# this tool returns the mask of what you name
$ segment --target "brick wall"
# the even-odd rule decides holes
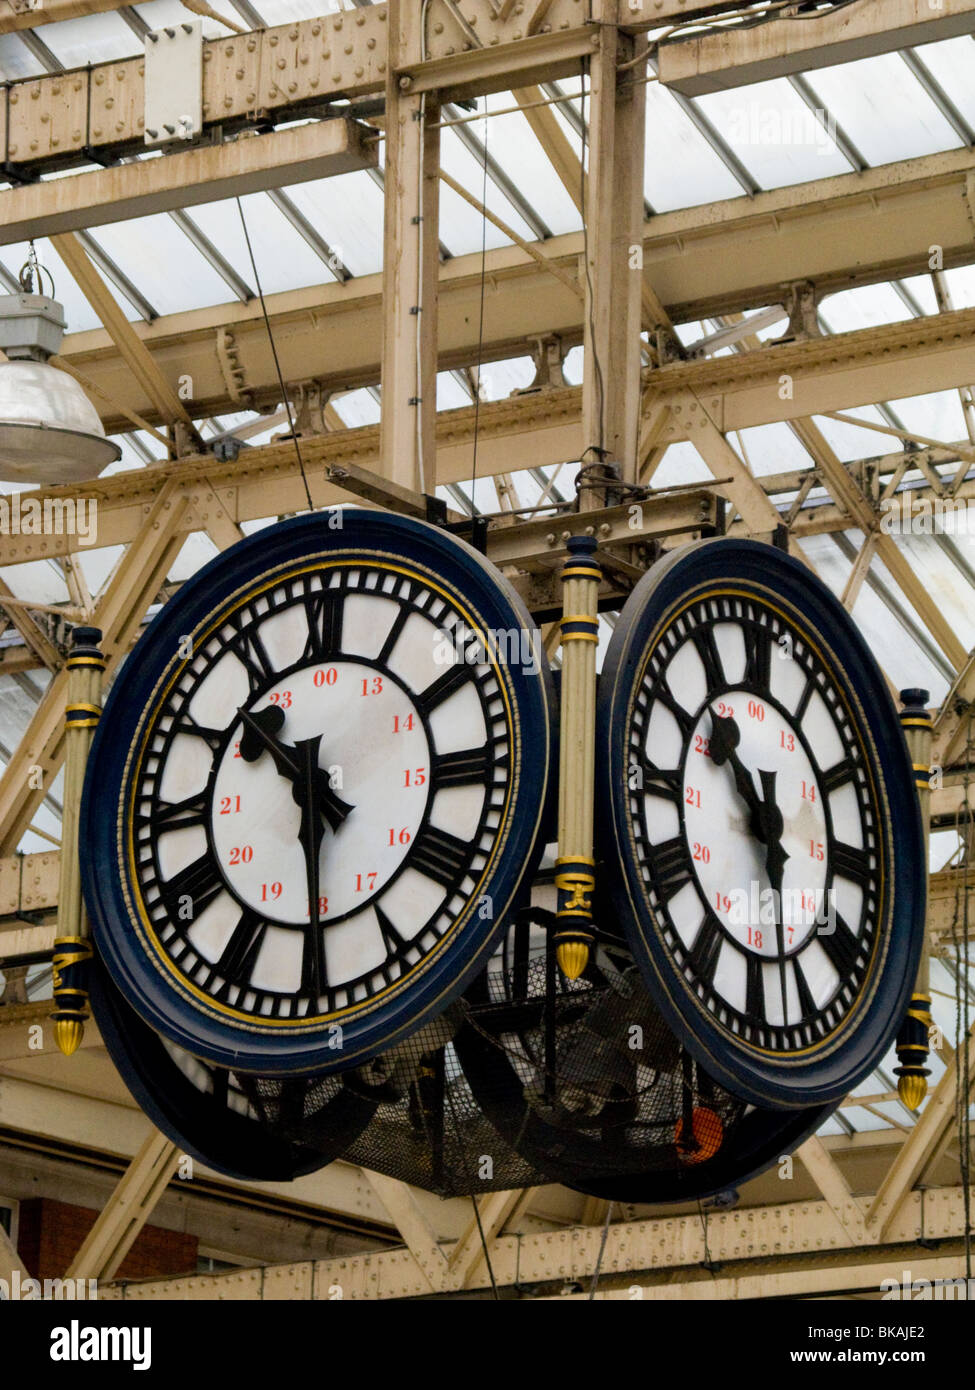
[[[20,1203],[18,1251],[31,1276],[38,1279],[63,1277],[73,1258],[91,1229],[99,1213],[94,1210],[47,1198],[32,1198]],[[143,1228],[115,1277],[136,1279],[161,1277],[196,1272],[198,1237],[147,1225]]]

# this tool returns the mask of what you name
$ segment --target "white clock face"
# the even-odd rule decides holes
[[[868,974],[876,937],[881,884],[875,795],[841,685],[815,650],[770,606],[725,592],[692,602],[670,621],[651,646],[631,710],[629,812],[643,881],[662,940],[687,986],[724,1029],[765,1052],[797,1052],[826,1040],[853,1008]]]
[[[244,597],[220,626],[205,635],[152,714],[134,784],[134,872],[147,924],[169,965],[191,988],[228,1013],[256,1018],[304,1021],[334,1015],[386,991],[437,952],[473,899],[501,836],[511,781],[511,715],[500,677],[456,603],[421,577],[378,563],[305,569]]]

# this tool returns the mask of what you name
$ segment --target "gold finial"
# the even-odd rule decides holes
[[[89,1016],[88,993],[84,986],[87,965],[93,955],[93,947],[88,939],[76,936],[56,938],[53,956],[53,992],[55,1007],[52,1017],[56,1044],[65,1056],[71,1056],[79,1047],[84,1035],[84,1023]]]
[[[588,943],[577,938],[562,941],[556,947],[556,956],[558,964],[564,976],[571,981],[578,979],[584,972],[589,962],[590,948]]]
[[[73,1055],[81,1044],[84,1034],[84,1023],[78,1019],[58,1019],[54,1024],[54,1035],[57,1046],[66,1057]]]
[[[928,1088],[927,1077],[921,1072],[904,1071],[898,1078],[898,1094],[901,1101],[914,1113],[918,1110],[927,1093]]]

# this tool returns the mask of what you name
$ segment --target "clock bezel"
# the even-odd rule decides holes
[[[178,1145],[181,1151],[215,1171],[241,1181],[291,1181],[322,1169],[348,1149],[371,1123],[377,1105],[345,1086],[328,1104],[331,1142],[334,1125],[334,1153],[326,1153],[274,1134],[254,1119],[228,1108],[215,1107],[210,1093],[197,1090],[168,1053],[161,1038],[129,1004],[111,978],[105,966],[97,957],[91,963],[89,979],[92,1011],[108,1053],[135,1101],[156,1127]]]
[[[133,829],[131,798],[139,750],[152,728],[166,691],[192,658],[178,657],[179,639],[216,629],[243,599],[302,567],[375,564],[402,569],[435,588],[480,631],[534,628],[519,598],[497,569],[465,542],[435,527],[402,516],[350,507],[341,510],[341,527],[332,529],[323,515],[302,516],[256,532],[202,568],[159,613],[120,672],[107,699],[90,754],[81,812],[84,890],[97,945],[123,995],[151,1027],[179,1045],[219,1066],[272,1075],[301,1071],[342,1071],[402,1040],[459,995],[488,958],[538,856],[552,777],[554,709],[551,677],[544,653],[535,645],[536,672],[523,665],[492,663],[509,706],[510,767],[507,801],[488,864],[476,872],[480,881],[456,920],[418,964],[383,991],[336,1013],[310,1018],[234,1018],[206,996],[195,993],[147,933],[133,888],[127,845]],[[492,899],[493,918],[479,918],[474,908],[483,894]],[[342,1027],[342,1048],[334,1047],[336,1025]]]
[[[612,637],[601,674],[597,708],[597,814],[609,893],[649,990],[670,1026],[717,1081],[758,1106],[794,1107],[836,1103],[878,1064],[894,1039],[915,980],[923,938],[926,875],[920,817],[909,756],[885,680],[850,617],[829,590],[798,561],[779,550],[756,541],[725,538],[692,543],[668,556],[643,577],[629,598]],[[774,609],[797,628],[835,678],[862,749],[875,792],[882,901],[878,909],[875,939],[860,995],[827,1037],[798,1052],[762,1050],[740,1040],[702,1004],[668,948],[642,878],[629,807],[630,719],[650,653],[679,610],[721,588],[731,587]]]

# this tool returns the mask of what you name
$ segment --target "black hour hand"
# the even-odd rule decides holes
[[[751,831],[764,843],[768,843],[763,803],[758,795],[750,772],[745,768],[736,752],[740,739],[740,731],[732,716],[720,717],[710,708],[712,730],[709,742],[709,753],[716,766],[731,765],[737,791],[749,810],[752,822]]]
[[[269,705],[264,709],[245,715],[245,730],[240,743],[240,754],[247,762],[254,762],[263,754],[270,740],[274,740],[286,721],[284,712],[279,706]],[[244,718],[244,710],[238,711]]]

